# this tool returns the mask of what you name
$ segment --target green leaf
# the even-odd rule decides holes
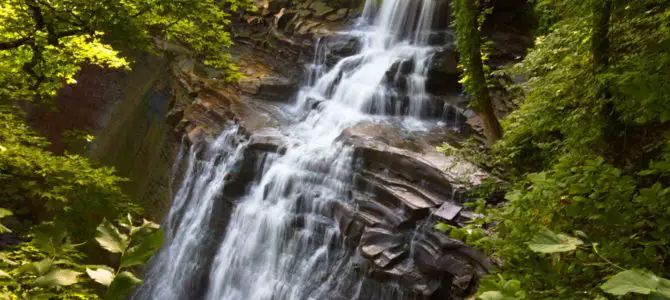
[[[107,300],[118,300],[127,299],[129,294],[135,286],[141,283],[142,281],[136,277],[132,272],[125,271],[118,274],[114,279],[107,290],[104,299]]]
[[[46,275],[39,277],[35,280],[35,284],[41,286],[47,287],[56,286],[66,286],[74,284],[78,282],[78,276],[83,273],[72,270],[66,269],[54,269]]]
[[[483,300],[500,300],[504,299],[504,295],[499,291],[489,291],[482,293],[478,298],[478,299]]]
[[[12,277],[9,273],[5,271],[0,269],[0,278],[4,277],[8,278],[12,278]]]
[[[13,213],[9,210],[2,208],[0,208],[0,219],[5,218],[5,217],[13,215]]]
[[[522,192],[518,190],[514,190],[505,194],[505,200],[510,201],[510,202],[517,201],[521,198],[522,194]]]
[[[620,296],[632,293],[648,295],[653,293],[653,297],[660,299],[670,299],[670,281],[666,279],[659,277],[652,273],[644,270],[633,269],[623,271],[613,276],[599,287],[607,293],[614,295]]]
[[[433,227],[433,229],[446,233],[450,231],[450,230],[454,227],[450,225],[442,222],[437,222]]]
[[[12,271],[12,273],[21,274],[31,274],[39,276],[44,274],[50,270],[54,262],[48,258],[40,261],[30,263],[22,265],[16,269]]]
[[[60,253],[63,249],[63,245],[67,237],[67,232],[64,225],[61,223],[43,223],[36,227],[32,244],[37,248],[45,252],[51,256],[55,256]]]
[[[11,211],[3,208],[0,208],[0,219],[4,218],[13,214]],[[0,224],[0,233],[11,233],[12,231],[12,230],[2,224]]]
[[[126,251],[122,257],[120,266],[121,268],[143,264],[159,249],[163,242],[163,235],[161,231],[153,228],[145,228],[138,231],[133,235],[133,240],[135,244]]]
[[[111,271],[107,269],[103,268],[99,268],[95,270],[87,268],[86,272],[90,278],[99,283],[105,286],[109,286],[112,282],[114,278],[114,273]]]
[[[0,233],[11,233],[12,231],[12,230],[2,224],[0,224]]]
[[[115,253],[122,253],[128,246],[128,236],[119,232],[119,231],[115,226],[105,219],[104,218],[102,222],[97,228],[97,234],[95,239],[102,247],[110,252]]]
[[[536,233],[528,245],[532,251],[542,253],[552,253],[572,251],[576,249],[578,246],[584,243],[579,239],[562,234],[557,234],[547,229],[543,229]]]

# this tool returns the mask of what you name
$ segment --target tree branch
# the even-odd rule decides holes
[[[32,37],[25,37],[20,39],[12,41],[6,42],[0,42],[0,50],[8,50],[20,47],[20,46],[32,43],[35,41]]]
[[[25,37],[17,40],[5,42],[0,42],[0,50],[9,50],[17,48],[24,45],[33,45],[35,42],[34,37]],[[58,39],[79,34],[86,33],[86,31],[82,29],[75,29],[61,32],[53,33],[53,37]]]

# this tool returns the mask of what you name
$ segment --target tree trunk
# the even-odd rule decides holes
[[[473,48],[472,58],[468,67],[471,72],[472,80],[476,81],[477,90],[474,93],[474,101],[472,106],[479,116],[482,121],[487,141],[487,145],[491,146],[502,137],[503,133],[502,128],[495,114],[486,79],[483,63],[481,57],[481,40],[479,37],[479,30],[474,27],[472,42],[476,44]]]
[[[612,0],[599,0],[594,4],[593,11],[593,27],[591,49],[593,57],[594,67],[594,73],[600,73],[609,63],[609,46],[610,48],[609,33],[610,21],[612,9]]]
[[[464,82],[466,91],[470,93],[473,98],[471,104],[472,107],[481,119],[488,146],[492,146],[495,142],[501,138],[503,134],[502,128],[495,114],[489,92],[481,54],[481,35],[478,22],[479,14],[479,8],[475,1],[480,0],[455,0],[454,3],[455,24],[457,32],[456,36],[457,40],[457,47],[461,57],[461,62],[465,68],[463,76],[470,77]]]

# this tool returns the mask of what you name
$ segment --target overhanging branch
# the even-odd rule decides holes
[[[0,42],[0,50],[9,50],[17,48],[24,45],[33,45],[35,42],[34,37],[26,37],[22,38],[12,41],[4,42]],[[81,29],[70,30],[61,32],[53,33],[52,37],[54,37],[58,39],[79,34],[85,33],[85,30]]]

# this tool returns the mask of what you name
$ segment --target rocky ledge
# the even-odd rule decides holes
[[[362,257],[361,270],[374,279],[396,281],[408,287],[421,296],[460,298],[472,293],[479,279],[492,267],[486,255],[432,228],[438,220],[458,226],[473,218],[474,214],[462,206],[467,188],[479,184],[487,174],[473,165],[458,158],[437,153],[431,140],[437,132],[420,135],[413,133],[413,141],[402,137],[403,129],[387,124],[361,124],[345,131],[340,139],[354,148],[357,164],[352,203],[334,208],[334,215],[345,235],[346,245],[357,249]],[[444,140],[450,139],[442,131]]]

